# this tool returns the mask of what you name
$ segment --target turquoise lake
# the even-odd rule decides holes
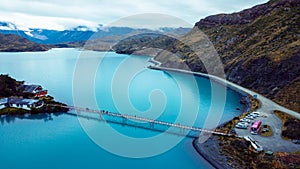
[[[208,79],[179,73],[170,73],[146,68],[149,57],[124,55],[108,52],[81,51],[76,49],[54,49],[44,52],[0,53],[0,73],[9,75],[18,80],[23,80],[30,84],[41,84],[56,100],[74,106],[74,100],[79,100],[78,106],[107,110],[113,112],[139,115],[145,117],[151,117],[170,122],[175,122],[179,112],[183,112],[185,118],[180,122],[184,123],[191,116],[192,112],[197,112],[193,126],[201,127],[208,121],[205,121],[211,108],[211,84]],[[75,111],[71,111],[67,114],[31,115],[14,117],[10,116],[0,116],[0,169],[42,169],[65,168],[80,169],[87,168],[91,169],[102,168],[141,168],[145,169],[156,168],[214,168],[194,150],[192,144],[193,138],[183,138],[177,135],[167,134],[162,137],[161,141],[155,142],[146,147],[136,144],[136,148],[129,143],[122,142],[122,139],[114,136],[105,127],[109,127],[124,137],[132,139],[150,139],[162,133],[114,123],[108,124],[90,118],[74,116]],[[239,103],[242,95],[226,88],[226,104],[219,124],[223,123],[240,114],[245,107]],[[162,153],[154,153],[162,146],[166,146],[176,139],[181,141]],[[135,152],[143,152],[144,149],[146,153],[151,153],[156,155],[141,158],[137,157],[133,158]],[[90,96],[86,94],[89,90],[93,92],[98,107],[92,105]],[[94,80],[92,86],[95,88],[90,89],[88,76],[93,76]],[[128,153],[128,157],[113,153],[121,149],[120,154]],[[216,84],[218,91],[225,87]],[[108,146],[101,146],[103,139]],[[109,149],[109,141],[115,146]],[[83,67],[78,67],[79,60]],[[215,103],[214,107],[223,104]],[[81,98],[74,99],[75,95]],[[160,111],[162,114],[153,114]],[[192,83],[189,79],[195,80]]]

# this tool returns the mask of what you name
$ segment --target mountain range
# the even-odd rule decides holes
[[[112,39],[112,37],[118,37],[139,32],[166,32],[166,33],[182,35],[188,32],[191,28],[171,28],[163,27],[156,30],[145,29],[125,27],[104,27],[100,25],[95,29],[90,28],[86,26],[78,26],[74,28],[67,30],[50,30],[46,29],[26,28],[20,28],[13,23],[9,22],[0,22],[0,34],[12,34],[20,36],[25,38],[33,42],[41,44],[64,44],[69,43],[80,42],[89,40],[94,39]]]

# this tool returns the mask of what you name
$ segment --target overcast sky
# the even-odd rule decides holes
[[[236,12],[250,7],[259,4],[267,2],[267,0],[1,0],[0,11],[1,21],[9,21],[21,26],[33,28],[60,29],[58,30],[68,29],[80,25],[85,25],[93,28],[99,24],[107,25],[132,26],[143,27],[143,23],[147,23],[145,27],[180,26],[184,27],[194,25],[194,23],[207,16],[212,14]],[[184,22],[170,22],[170,17],[175,17],[179,18]],[[128,20],[138,20],[139,24],[134,24],[123,19],[121,18],[128,17]],[[157,13],[163,15],[158,15],[144,14],[147,13]],[[129,17],[133,15],[137,15],[137,17]]]

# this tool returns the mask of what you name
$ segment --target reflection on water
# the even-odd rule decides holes
[[[2,125],[6,123],[9,124],[9,123],[13,123],[17,120],[15,119],[23,120],[21,119],[34,120],[43,120],[44,122],[51,121],[53,120],[53,116],[57,117],[65,113],[43,113],[35,114],[31,114],[27,113],[29,114],[19,115],[0,115],[0,122]]]

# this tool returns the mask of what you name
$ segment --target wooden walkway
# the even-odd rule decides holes
[[[204,129],[197,127],[185,125],[172,123],[158,120],[154,120],[149,118],[141,117],[140,116],[123,114],[115,113],[102,110],[95,110],[87,108],[78,107],[67,105],[67,106],[52,104],[48,104],[49,106],[53,106],[67,108],[73,110],[75,110],[81,112],[87,112],[100,114],[102,116],[104,115],[114,117],[118,117],[120,118],[134,120],[142,122],[147,122],[154,126],[154,124],[157,124],[165,126],[178,128],[180,129],[193,131],[200,132],[210,133],[216,135],[229,136],[233,136],[232,134],[228,134],[220,132]]]

